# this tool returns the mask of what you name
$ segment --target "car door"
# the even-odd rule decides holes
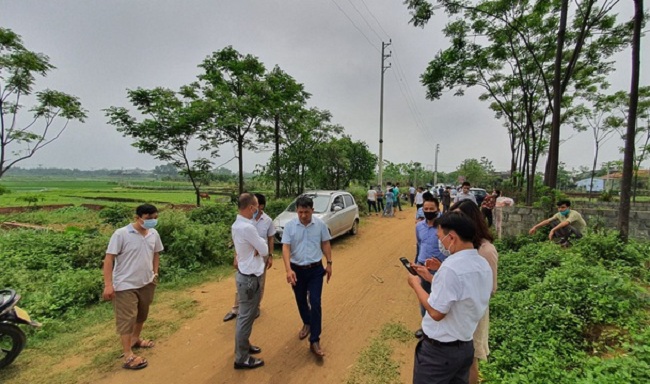
[[[351,229],[354,222],[356,218],[356,214],[358,209],[353,198],[350,194],[346,194],[342,197],[344,197],[345,205],[346,205],[342,215],[343,217],[342,231],[347,231]]]
[[[332,237],[338,236],[343,230],[344,220],[344,216],[345,204],[343,196],[339,194],[334,196],[330,209],[331,209],[331,218],[329,227],[332,232]],[[338,207],[342,208],[339,211]]]

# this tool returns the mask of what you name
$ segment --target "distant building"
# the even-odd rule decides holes
[[[601,178],[593,178],[593,185],[590,189],[591,178],[586,178],[588,179],[583,179],[576,182],[577,189],[585,190],[587,192],[591,191],[594,192],[601,192],[605,190],[605,181]]]

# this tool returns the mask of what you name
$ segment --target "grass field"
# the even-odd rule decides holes
[[[131,199],[133,203],[142,202],[181,204],[194,204],[196,200],[193,189],[189,183],[154,180],[123,181],[119,180],[79,179],[68,180],[56,178],[6,177],[0,181],[0,185],[10,191],[0,196],[0,206],[7,207],[33,205],[64,204],[81,204],[85,203],[98,204],[104,204],[121,199]],[[213,186],[204,190],[212,192],[229,191],[231,186],[226,186],[221,188]],[[213,199],[228,200],[226,196],[214,196]]]

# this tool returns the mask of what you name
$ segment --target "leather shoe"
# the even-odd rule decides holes
[[[415,337],[419,339],[423,337],[424,335],[423,331],[422,329],[418,329],[414,334]]]
[[[260,367],[264,365],[264,361],[261,359],[250,356],[248,360],[247,361],[243,363],[239,363],[235,362],[234,365],[234,369],[254,369]]]
[[[251,345],[249,349],[249,353],[252,354],[258,354],[262,351],[260,347],[255,346]]]
[[[310,348],[311,352],[315,354],[316,356],[321,357],[325,356],[325,354],[322,350],[319,344],[319,342],[314,342],[310,344]]]
[[[238,315],[232,312],[229,312],[224,316],[223,321],[226,322],[235,319]]]
[[[301,330],[299,332],[298,336],[300,340],[302,340],[306,338],[310,333],[310,326],[306,324],[305,324]]]

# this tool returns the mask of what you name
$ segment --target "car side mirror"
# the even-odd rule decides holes
[[[334,205],[332,208],[333,213],[334,212],[337,212],[343,209],[342,207],[338,205]]]

